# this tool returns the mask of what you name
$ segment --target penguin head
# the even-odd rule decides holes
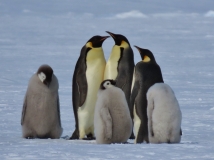
[[[89,48],[97,48],[102,47],[103,42],[110,36],[101,36],[97,35],[95,36],[94,36],[87,41],[86,46]]]
[[[130,44],[128,40],[125,36],[119,34],[115,34],[108,31],[106,31],[107,33],[111,35],[111,36],[114,40],[115,41],[115,45],[122,47],[122,48],[126,48],[130,46]]]
[[[106,79],[108,80],[105,80],[101,83],[100,88],[102,90],[104,90],[116,85],[116,81],[115,81],[111,79]]]
[[[51,67],[48,65],[43,65],[41,66],[40,66],[37,72],[37,74],[42,83],[46,85],[48,88],[52,80],[53,71]]]
[[[155,58],[153,54],[150,50],[141,48],[137,46],[133,46],[137,48],[141,56],[143,62],[147,63],[150,62],[155,62],[156,64]]]

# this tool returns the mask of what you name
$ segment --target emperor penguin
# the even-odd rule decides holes
[[[140,53],[142,60],[136,64],[135,69],[133,76],[132,91],[130,99],[131,108],[134,115],[134,127],[135,139],[135,143],[141,143],[145,142],[149,143],[148,134],[148,128],[147,107],[147,103],[146,94],[149,88],[156,83],[164,82],[163,81],[162,74],[161,70],[159,66],[156,62],[155,58],[150,50],[141,48],[135,46],[138,50]]]
[[[170,87],[169,85],[162,83],[157,83],[150,87],[147,93],[147,100],[148,104],[147,109],[148,120],[149,142],[152,143],[179,143],[181,139],[182,132],[181,131],[181,124],[182,116],[180,108],[177,100],[173,91]]]
[[[113,80],[104,80],[101,84],[98,93],[98,97],[95,108],[94,123],[96,139],[96,143],[101,144],[119,143],[123,143],[127,142],[127,141],[130,136],[132,132],[132,121],[127,103],[124,92],[119,88],[115,86],[116,82]]]
[[[104,76],[104,80],[107,79],[112,79],[116,81],[116,86],[120,88],[124,91],[126,98],[130,111],[131,116],[133,119],[133,117],[130,106],[130,98],[132,81],[134,68],[135,66],[134,62],[134,58],[133,51],[127,38],[124,36],[120,34],[115,34],[108,31],[106,31],[107,33],[111,35],[115,42],[115,44],[112,49],[111,53],[106,65]],[[134,139],[134,135],[132,134],[130,138],[133,139]]]
[[[102,47],[102,44],[106,38],[110,36],[100,36],[96,35],[89,39],[86,44],[82,47],[79,58],[76,64],[73,76],[72,94],[73,106],[73,110],[75,118],[75,129],[70,139],[94,139],[94,111],[95,105],[97,98],[97,93],[100,85],[103,80],[104,72],[105,67],[106,63]]]
[[[57,78],[54,74],[52,68],[48,65],[41,65],[38,70],[31,78],[29,82],[24,101],[22,112],[21,124],[22,126],[22,136],[25,138],[48,138],[55,139],[60,138],[61,134],[62,134],[63,130],[61,126],[60,113],[60,107],[58,91],[59,86]]]

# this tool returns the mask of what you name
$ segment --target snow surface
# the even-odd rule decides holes
[[[214,0],[196,0],[172,0],[164,2],[157,0],[149,1],[143,0],[129,1],[118,0],[109,2],[97,0],[90,1],[58,0],[21,0],[17,1],[7,0],[0,0],[0,7],[0,120],[0,159],[91,159],[182,159],[214,159],[214,70],[213,66],[214,60],[214,19],[213,12]],[[126,35],[132,45],[150,49],[154,54],[162,70],[164,81],[171,86],[175,93],[179,102],[183,116],[182,123],[183,136],[180,144],[124,144],[98,145],[93,141],[70,141],[63,139],[53,140],[49,139],[45,140],[36,139],[32,140],[26,140],[21,137],[21,127],[20,123],[23,100],[30,77],[35,73],[40,65],[45,63],[51,65],[59,81],[59,89],[61,108],[61,118],[64,131],[62,136],[67,137],[71,135],[74,129],[74,119],[72,105],[72,77],[75,65],[81,49],[88,39],[95,35],[108,35],[105,31]],[[104,42],[103,48],[107,59],[114,43],[111,37]],[[141,60],[137,50],[133,47],[136,63]]]

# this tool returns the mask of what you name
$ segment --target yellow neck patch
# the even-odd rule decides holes
[[[92,43],[93,42],[88,42],[87,44],[86,42],[86,47],[89,48],[93,48]]]
[[[141,61],[146,62],[150,62],[150,58],[146,55],[145,55],[143,60]]]
[[[100,46],[99,48],[92,48],[87,54],[86,60],[88,64],[88,62],[93,62],[97,60],[98,59],[104,59],[104,55],[103,50]]]
[[[127,42],[123,41],[122,40],[120,47],[127,48],[129,47],[129,44]]]

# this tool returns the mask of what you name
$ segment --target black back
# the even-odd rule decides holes
[[[125,49],[123,48],[121,48],[121,50],[120,54],[121,54],[118,64],[118,69],[117,67],[118,73],[118,74],[115,80],[116,82],[116,86],[120,88],[124,91],[127,101],[128,105],[130,105],[130,101],[131,87],[133,75],[134,67],[135,66],[134,61],[133,51],[131,47]]]

